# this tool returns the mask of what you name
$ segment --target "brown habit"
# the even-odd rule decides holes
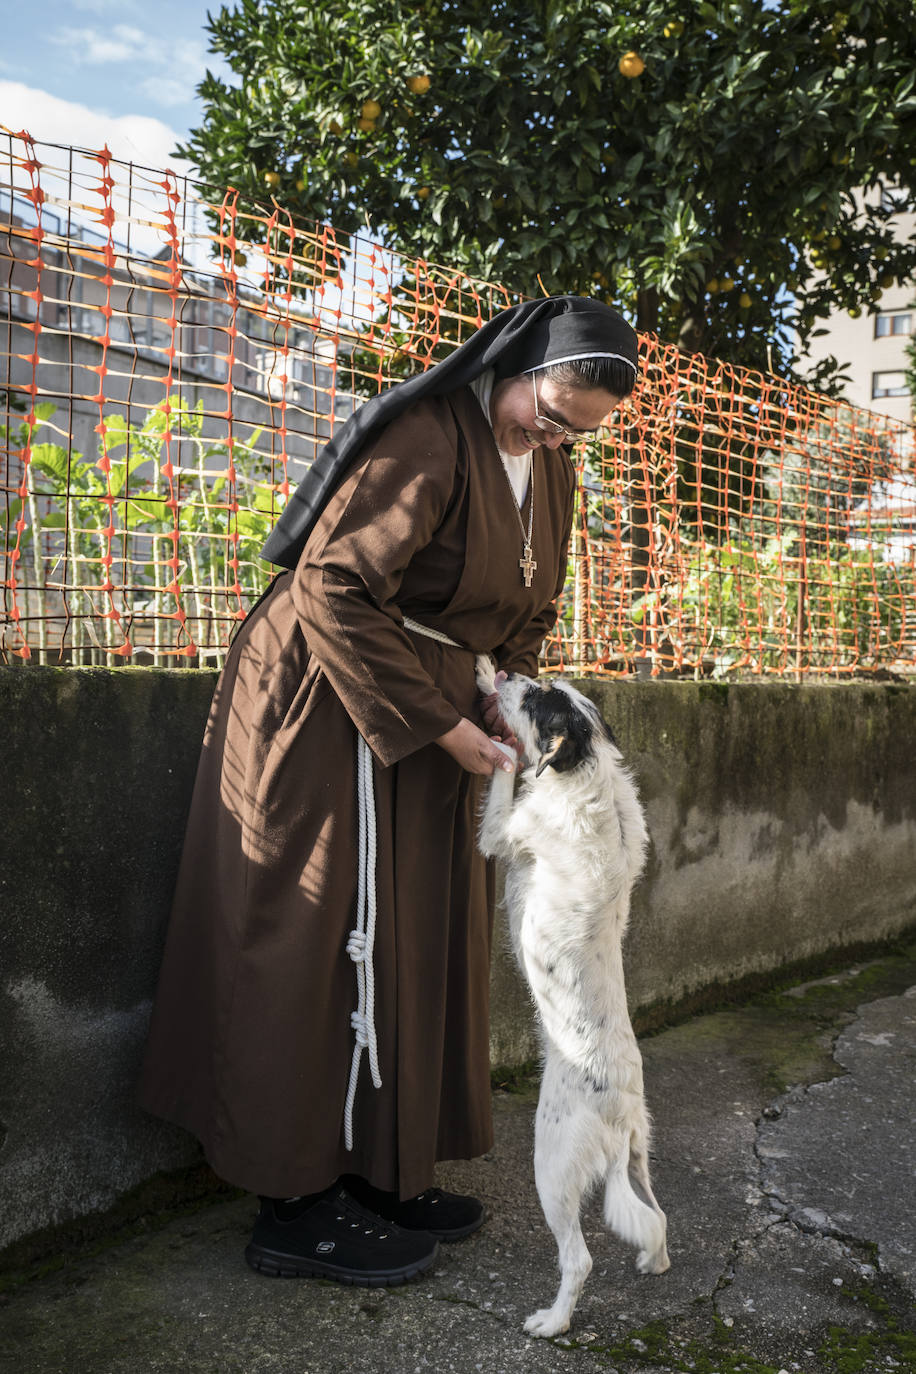
[[[564,577],[575,478],[564,451],[534,451],[534,583],[526,589],[518,565],[523,543],[517,508],[490,430],[474,395],[466,389],[416,404],[373,440],[324,512],[294,572],[283,573],[240,629],[215,692],[196,783],[141,1087],[142,1105],[197,1134],[214,1169],[226,1180],[259,1194],[289,1196],[319,1191],[348,1171],[408,1198],[430,1185],[436,1159],[473,1157],[491,1146],[488,1044],[488,984],[493,885],[474,841],[480,784],[433,741],[465,716],[479,721],[473,653],[404,630],[402,615],[433,626],[474,651],[491,651],[502,667],[532,674]],[[354,1149],[345,1150],[342,1124],[353,1043],[350,1016],[357,1003],[355,967],[344,949],[354,921],[357,876],[356,729],[372,749],[378,840],[375,1020],[382,1088],[374,1087],[363,1055],[354,1113]]]

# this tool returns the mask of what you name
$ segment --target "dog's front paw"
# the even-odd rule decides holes
[[[555,1308],[541,1309],[526,1319],[524,1326],[526,1333],[534,1337],[547,1338],[565,1333],[569,1329],[570,1321],[569,1315],[559,1312]]]
[[[478,689],[483,695],[488,696],[496,690],[495,680],[496,670],[496,663],[489,655],[481,654],[476,657],[475,665],[476,675],[476,681]]]

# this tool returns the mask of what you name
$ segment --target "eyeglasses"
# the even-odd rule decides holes
[[[533,372],[531,376],[534,399],[535,414],[537,425],[543,432],[554,436],[563,435],[568,443],[574,443],[596,437],[598,430],[573,430],[548,417],[541,415],[538,408],[538,397],[536,381],[536,376]]]

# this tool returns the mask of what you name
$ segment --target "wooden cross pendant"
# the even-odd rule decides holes
[[[524,555],[519,561],[519,566],[522,571],[525,585],[527,587],[531,587],[533,574],[538,565],[532,556],[532,552],[531,545],[526,542],[524,549]]]

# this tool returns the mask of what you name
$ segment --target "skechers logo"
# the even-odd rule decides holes
[[[335,1243],[330,1241],[322,1241],[316,1247],[316,1254],[330,1254],[335,1248]]]

